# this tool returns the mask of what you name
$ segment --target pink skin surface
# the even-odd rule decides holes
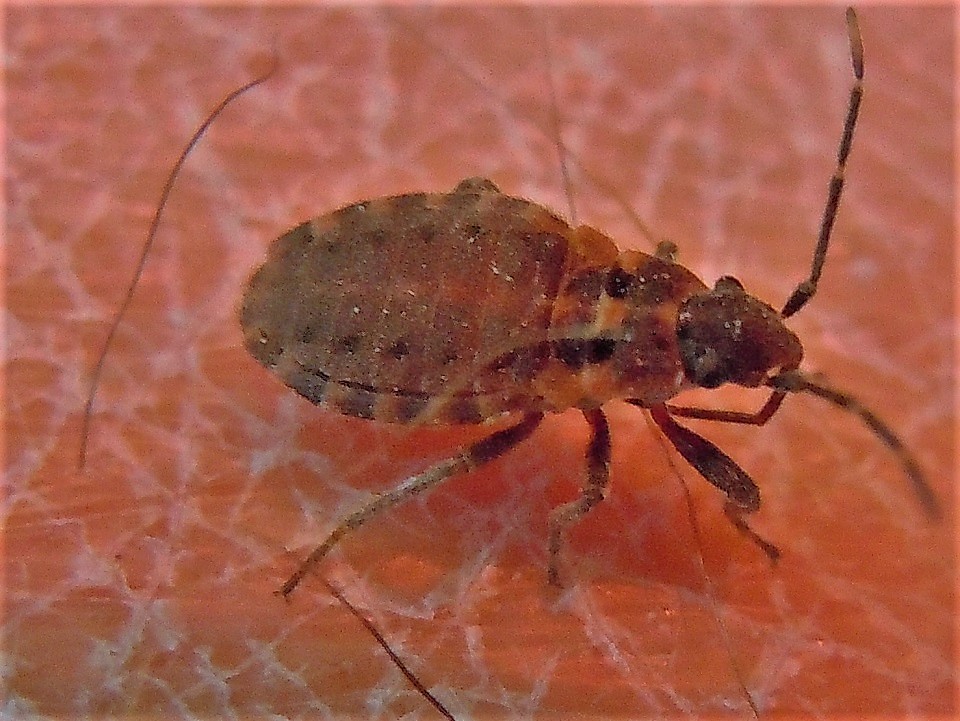
[[[571,216],[559,171],[543,40],[547,36],[564,140],[578,161],[681,250],[680,260],[710,283],[728,273],[777,307],[807,270],[852,79],[841,9],[462,10],[455,11],[90,9],[18,8],[7,15],[7,434],[4,506],[4,711],[19,713],[433,718],[437,716],[324,586],[309,577],[287,602],[272,594],[344,512],[484,433],[484,429],[414,430],[345,418],[301,400],[245,354],[235,313],[243,284],[273,238],[300,221],[357,200],[413,190],[448,191],[463,177],[479,175]],[[740,462],[762,487],[764,504],[753,525],[785,552],[776,570],[723,519],[719,494],[663,444],[640,410],[610,405],[614,445],[610,497],[574,530],[563,560],[567,589],[557,595],[545,583],[548,509],[575,496],[587,438],[577,412],[548,419],[529,442],[498,462],[374,520],[343,543],[321,567],[367,614],[457,718],[750,713],[741,680],[763,714],[949,713],[954,702],[953,532],[954,308],[951,21],[949,10],[862,9],[867,89],[837,228],[819,295],[790,323],[806,344],[805,366],[856,395],[903,434],[947,508],[944,522],[928,522],[890,453],[854,419],[814,398],[789,398],[763,429],[688,422]],[[81,412],[92,366],[136,262],[164,179],[190,132],[221,96],[264,69],[272,46],[281,53],[278,74],[233,105],[204,138],[178,180],[144,276],[108,360],[95,409],[87,469],[76,471]],[[624,248],[652,248],[612,196],[569,160],[578,219],[609,233]],[[757,395],[723,388],[694,400],[724,407],[753,408]],[[701,536],[695,538],[680,479],[690,487]],[[465,77],[481,77],[493,96]]]

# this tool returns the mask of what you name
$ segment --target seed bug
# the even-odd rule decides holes
[[[239,312],[248,351],[306,399],[356,418],[411,425],[482,424],[510,416],[520,419],[379,495],[343,519],[279,590],[286,597],[344,536],[384,510],[500,456],[530,436],[546,415],[574,408],[581,410],[592,432],[586,455],[587,476],[579,498],[555,509],[550,515],[548,581],[561,584],[559,557],[565,532],[604,498],[609,475],[610,432],[602,406],[619,399],[646,410],[681,456],[726,496],[724,511],[733,525],[775,562],[780,549],[753,531],[744,518],[761,507],[757,483],[718,447],[674,419],[685,417],[726,423],[764,425],[789,393],[811,393],[859,417],[895,455],[927,512],[936,516],[940,507],[914,458],[891,429],[853,397],[815,380],[799,369],[803,355],[801,341],[783,323],[815,297],[844,184],[844,176],[862,98],[863,50],[855,13],[849,8],[846,17],[854,77],[837,157],[810,270],[779,311],[748,293],[736,278],[722,276],[711,288],[677,262],[675,246],[662,242],[654,254],[617,250],[612,240],[587,225],[572,227],[544,207],[506,194],[486,178],[468,178],[448,193],[413,193],[355,203],[299,225],[273,242],[267,261],[252,275]],[[688,387],[715,388],[727,383],[771,390],[767,401],[755,413],[677,406],[668,401]]]

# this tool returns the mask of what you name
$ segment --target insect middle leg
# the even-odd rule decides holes
[[[342,519],[328,536],[307,558],[278,591],[286,598],[317,563],[321,561],[346,534],[358,528],[371,518],[405,500],[432,488],[454,475],[472,470],[502,455],[531,435],[542,420],[542,413],[527,414],[517,425],[496,432],[478,441],[451,458],[441,461],[425,471],[406,480],[387,492],[377,495],[358,509]]]
[[[601,409],[595,409],[582,412],[593,430],[586,457],[587,467],[587,475],[586,482],[578,499],[569,503],[559,506],[551,512],[549,523],[548,549],[549,553],[548,580],[552,586],[561,586],[559,575],[559,553],[566,531],[594,506],[603,500],[608,481],[611,450],[609,426]]]

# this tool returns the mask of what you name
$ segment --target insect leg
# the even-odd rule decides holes
[[[674,416],[722,422],[755,425],[759,426],[765,424],[779,408],[786,395],[784,391],[774,391],[760,409],[754,412],[746,412],[717,409],[707,409],[666,404],[667,411]],[[645,407],[633,400],[629,402],[640,407]]]
[[[779,558],[780,552],[777,547],[764,539],[748,526],[743,516],[758,510],[760,506],[760,491],[756,484],[744,470],[712,443],[691,430],[677,424],[670,416],[665,405],[659,405],[648,408],[653,419],[680,454],[707,480],[727,495],[724,511],[736,529],[760,547],[773,563]]]
[[[602,410],[582,411],[591,428],[592,434],[586,457],[587,465],[587,478],[578,500],[556,507],[551,513],[549,523],[548,549],[549,553],[548,580],[551,585],[560,587],[558,563],[561,544],[567,529],[571,526],[604,498],[605,488],[608,482],[611,449],[609,427]]]
[[[516,425],[494,433],[476,442],[455,456],[440,462],[425,471],[406,480],[387,492],[377,495],[358,509],[341,520],[330,534],[307,558],[278,591],[286,598],[318,562],[320,562],[345,535],[359,527],[371,518],[403,501],[435,486],[456,474],[472,470],[500,456],[531,435],[542,419],[542,414],[528,414]]]
[[[837,156],[837,165],[829,184],[828,197],[821,221],[818,240],[815,250],[809,277],[798,285],[785,304],[781,314],[786,319],[802,308],[815,294],[825,260],[830,237],[835,220],[844,184],[844,176],[863,93],[863,46],[856,14],[853,8],[847,8],[846,15],[849,41],[855,80],[850,92],[848,108]]]

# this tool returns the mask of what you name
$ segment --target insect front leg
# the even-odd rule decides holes
[[[587,478],[579,499],[557,507],[550,514],[549,526],[548,549],[549,553],[548,580],[550,584],[557,587],[561,586],[558,567],[561,544],[567,530],[594,506],[603,500],[606,486],[608,482],[611,449],[609,427],[601,409],[582,411],[591,428],[592,434],[586,457],[587,467]]]
[[[455,456],[440,462],[425,471],[406,480],[387,492],[377,495],[358,509],[341,520],[329,535],[307,558],[281,588],[278,593],[286,598],[291,593],[316,564],[320,562],[346,534],[358,528],[373,517],[405,500],[421,493],[439,484],[456,474],[472,470],[502,455],[531,435],[542,420],[542,414],[528,414],[516,425],[496,432],[476,442]]]
[[[765,424],[779,408],[786,395],[784,391],[773,391],[762,407],[754,412],[746,412],[717,409],[708,409],[666,404],[667,411],[674,416],[684,417],[721,422],[754,425],[760,426]],[[633,403],[639,407],[645,407],[637,403]]]
[[[761,548],[772,562],[776,562],[781,554],[777,547],[764,539],[749,527],[743,516],[757,511],[760,506],[760,492],[755,482],[735,462],[712,443],[691,430],[677,424],[670,416],[666,406],[660,405],[648,408],[653,419],[680,454],[707,480],[727,495],[724,511],[736,529]]]

